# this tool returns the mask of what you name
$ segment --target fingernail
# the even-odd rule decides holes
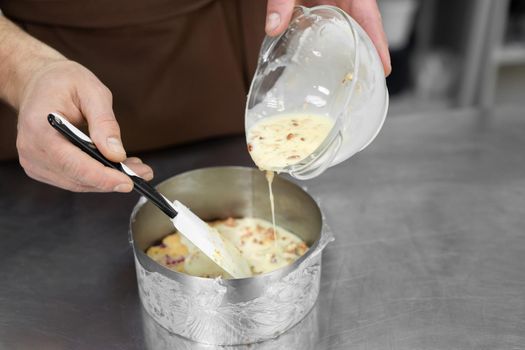
[[[271,12],[267,17],[266,22],[266,28],[265,28],[267,32],[271,32],[277,28],[280,24],[281,20],[281,18],[279,14],[275,12]]]
[[[145,180],[149,181],[149,180],[153,179],[154,175],[153,177],[153,172],[148,172],[142,176]]]
[[[388,77],[391,73],[392,71],[392,67],[390,63],[388,63],[386,67],[385,73],[385,77]]]
[[[117,192],[130,192],[132,189],[132,185],[128,183],[123,183],[125,184],[120,184],[116,186],[115,185],[114,191]]]
[[[107,144],[111,151],[121,154],[125,154],[125,151],[122,144],[120,140],[114,137],[108,137],[107,140]]]
[[[135,164],[141,164],[143,163],[141,159],[136,157],[131,157],[133,158],[128,158],[126,161],[126,163]]]

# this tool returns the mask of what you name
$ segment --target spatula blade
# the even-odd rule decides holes
[[[178,215],[172,221],[176,229],[185,237],[203,252],[207,256],[234,278],[242,278],[251,277],[252,274],[248,264],[239,251],[232,243],[226,240],[214,229],[196,215],[179,201],[173,203]]]

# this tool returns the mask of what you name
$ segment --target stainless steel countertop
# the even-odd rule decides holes
[[[320,297],[314,309],[301,324],[275,341],[255,345],[250,349],[291,349],[307,337],[312,349],[525,349],[525,115],[523,111],[501,110],[489,114],[470,112],[395,117],[389,118],[377,140],[365,151],[343,164],[329,170],[319,178],[305,183],[311,193],[319,199],[337,239],[325,251]],[[69,193],[29,180],[15,162],[0,164],[0,349],[209,349],[168,334],[143,313],[138,297],[132,256],[127,233],[129,215],[138,195]],[[176,148],[143,156],[156,169],[156,182],[189,169],[215,165],[251,165],[241,136]]]

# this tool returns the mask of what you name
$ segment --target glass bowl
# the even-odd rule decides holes
[[[289,26],[284,33],[276,37],[265,37],[259,56],[258,66],[249,91],[245,116],[245,124],[246,132],[258,122],[271,116],[290,114],[310,114],[326,116],[333,119],[334,125],[325,140],[313,153],[299,162],[276,170],[280,172],[286,172],[299,179],[308,179],[319,175],[327,168],[343,161],[365,148],[376,137],[384,122],[388,107],[388,96],[382,63],[373,44],[368,36],[355,20],[342,10],[336,7],[324,5],[310,8],[300,6],[296,7]]]

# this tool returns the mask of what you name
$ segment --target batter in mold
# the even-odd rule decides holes
[[[308,249],[307,245],[296,235],[280,227],[276,227],[276,236],[271,222],[256,218],[243,218],[239,219],[229,218],[225,220],[209,222],[210,226],[216,228],[223,238],[231,242],[240,252],[249,265],[252,273],[256,275],[273,271],[292,263],[302,256]],[[227,274],[190,242],[176,231],[164,238],[160,244],[152,246],[147,250],[147,255],[160,264],[172,270],[195,276],[211,278],[221,277],[230,278]]]

